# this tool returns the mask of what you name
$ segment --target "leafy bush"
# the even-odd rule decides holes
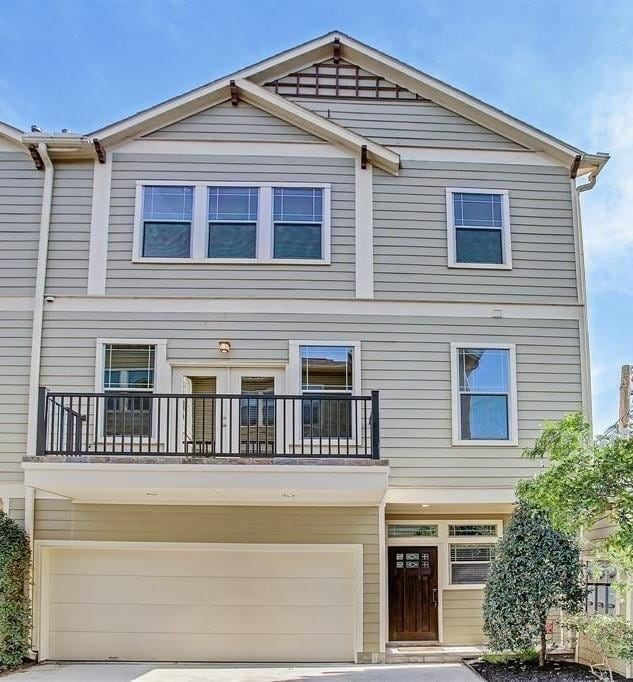
[[[26,587],[29,576],[30,564],[30,548],[28,536],[11,518],[0,511],[0,667],[13,668],[20,665],[28,650],[31,619],[30,605]]]
[[[598,668],[602,668],[608,672],[610,680],[612,675],[609,659],[621,659],[626,661],[633,662],[633,625],[622,618],[603,614],[594,614],[579,613],[563,617],[562,625],[577,633],[585,636],[590,639],[596,648],[602,659],[600,663],[591,666],[593,672]]]
[[[535,649],[526,651],[514,652],[485,653],[480,657],[482,661],[490,664],[501,665],[505,665],[516,662],[523,663],[532,663],[538,661],[539,657],[539,653]]]
[[[513,515],[506,533],[497,545],[485,591],[484,606],[484,629],[492,649],[501,652],[510,651],[527,652],[539,645],[539,664],[544,666],[546,654],[546,626],[548,613],[556,607],[569,612],[578,612],[584,601],[583,569],[579,549],[572,537],[553,528],[546,513],[524,502],[520,502]]]

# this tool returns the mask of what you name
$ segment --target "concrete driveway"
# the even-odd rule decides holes
[[[58,664],[51,663],[36,666],[10,674],[3,679],[13,682],[323,682],[327,681],[336,682],[476,682],[481,679],[461,664],[361,665],[293,665],[285,666],[253,665],[141,664]]]

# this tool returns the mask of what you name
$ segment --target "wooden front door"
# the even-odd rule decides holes
[[[389,636],[391,641],[438,641],[438,606],[437,547],[390,547],[388,556],[389,570]]]

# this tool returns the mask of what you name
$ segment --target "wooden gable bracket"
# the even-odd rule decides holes
[[[232,106],[238,106],[239,100],[239,93],[238,88],[234,80],[230,80],[230,88],[231,100]]]
[[[362,145],[361,148],[361,168],[366,170],[368,161],[367,145]]]
[[[33,160],[37,170],[44,170],[44,163],[36,145],[32,144],[27,147]]]
[[[334,38],[333,45],[333,60],[336,65],[340,62],[341,54],[341,45],[339,37]]]
[[[101,164],[105,164],[106,160],[106,154],[105,150],[98,139],[94,138],[93,143],[98,160]]]

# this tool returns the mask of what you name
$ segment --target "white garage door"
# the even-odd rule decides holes
[[[48,643],[42,647],[48,660],[231,661],[353,661],[355,646],[355,554],[351,551],[326,551],[315,546],[307,551],[272,548],[227,549],[196,550],[132,549],[48,549],[47,554],[48,591]]]

